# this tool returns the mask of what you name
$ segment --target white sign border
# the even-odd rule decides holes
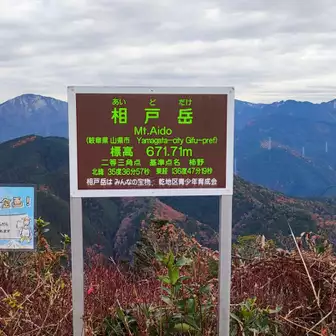
[[[67,90],[68,100],[69,145],[69,161],[70,195],[72,197],[86,198],[105,197],[135,197],[168,196],[208,196],[233,195],[233,173],[234,151],[234,87],[159,87],[99,86],[68,86]],[[227,104],[227,139],[226,162],[226,178],[227,188],[203,188],[175,189],[171,188],[167,189],[123,189],[81,190],[78,189],[78,179],[77,142],[77,127],[76,94],[82,94],[87,94],[182,94],[212,94],[227,95],[228,99]]]

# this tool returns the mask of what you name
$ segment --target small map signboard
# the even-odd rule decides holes
[[[70,87],[69,104],[70,146],[70,165],[71,197],[154,196],[194,195],[217,195],[232,194],[233,172],[233,109],[234,101],[232,88],[156,88],[152,89],[140,88],[109,88]]]
[[[19,185],[0,185],[0,250],[34,250],[35,248],[34,230],[35,224],[35,186]]]

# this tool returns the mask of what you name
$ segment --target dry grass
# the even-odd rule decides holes
[[[238,267],[233,270],[232,282],[232,303],[238,303],[250,297],[256,297],[260,306],[270,306],[274,307],[278,305],[282,307],[281,316],[279,316],[283,323],[283,329],[286,335],[305,335],[304,330],[309,330],[321,320],[327,316],[313,331],[329,330],[328,336],[332,332],[336,332],[336,321],[331,312],[335,313],[336,295],[336,261],[334,257],[328,256],[317,257],[310,252],[302,254],[307,265],[317,296],[317,300],[300,256],[296,253],[289,256],[273,256],[263,260],[253,261],[241,267]]]
[[[248,298],[256,297],[259,307],[281,306],[282,310],[275,318],[280,322],[283,334],[290,336],[309,335],[331,335],[336,332],[335,306],[336,302],[336,258],[328,251],[319,254],[313,251],[302,250],[302,256],[296,251],[289,253],[279,253],[275,249],[263,247],[261,253],[250,258],[242,258],[240,254],[235,256],[232,271],[232,307]],[[43,250],[35,254],[21,253],[0,253],[0,315],[1,335],[14,336],[44,336],[51,335],[68,336],[72,334],[71,295],[71,281],[67,261],[60,267],[60,259],[67,255],[66,251],[51,251],[45,242],[41,241],[44,245]],[[118,307],[135,311],[134,317],[138,322],[140,335],[149,335],[146,313],[150,307],[156,309],[165,306],[161,298],[161,285],[156,276],[163,273],[163,269],[153,262],[154,273],[145,277],[125,269],[91,249],[87,251],[87,262],[85,266],[85,303],[86,311],[85,322],[87,335],[102,335],[102,322],[106,316],[115,316]],[[196,291],[201,285],[210,284],[210,301],[216,306],[218,295],[216,267],[218,260],[218,253],[201,247],[197,242],[171,226],[166,227],[150,234],[154,246],[162,249],[165,241],[169,242],[169,248],[178,252],[182,250],[184,254],[193,249],[193,264],[191,268],[185,268],[182,273],[191,277],[186,283]],[[204,323],[203,335],[216,335],[216,310]]]

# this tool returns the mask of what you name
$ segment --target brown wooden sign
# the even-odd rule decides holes
[[[109,93],[89,92],[75,94],[76,167],[75,177],[78,191],[91,190],[163,190],[206,189],[227,189],[227,166],[233,162],[228,162],[228,145],[232,139],[228,139],[228,128],[229,102],[228,93],[159,93],[155,92],[141,93]]]

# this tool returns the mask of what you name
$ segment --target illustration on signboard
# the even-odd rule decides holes
[[[32,233],[30,227],[30,221],[31,221],[29,217],[27,216],[23,218],[23,226],[20,233],[20,240],[21,242],[26,241],[30,242],[32,238]]]
[[[11,200],[6,198],[5,198],[1,200],[0,203],[2,208],[10,208]]]
[[[18,196],[14,197],[13,196],[12,207],[15,208],[21,208],[23,207],[23,203],[21,199],[21,197],[16,197]]]
[[[34,215],[35,190],[33,186],[4,186],[0,185],[0,250],[14,249],[21,250],[32,250],[35,248],[34,243]]]

